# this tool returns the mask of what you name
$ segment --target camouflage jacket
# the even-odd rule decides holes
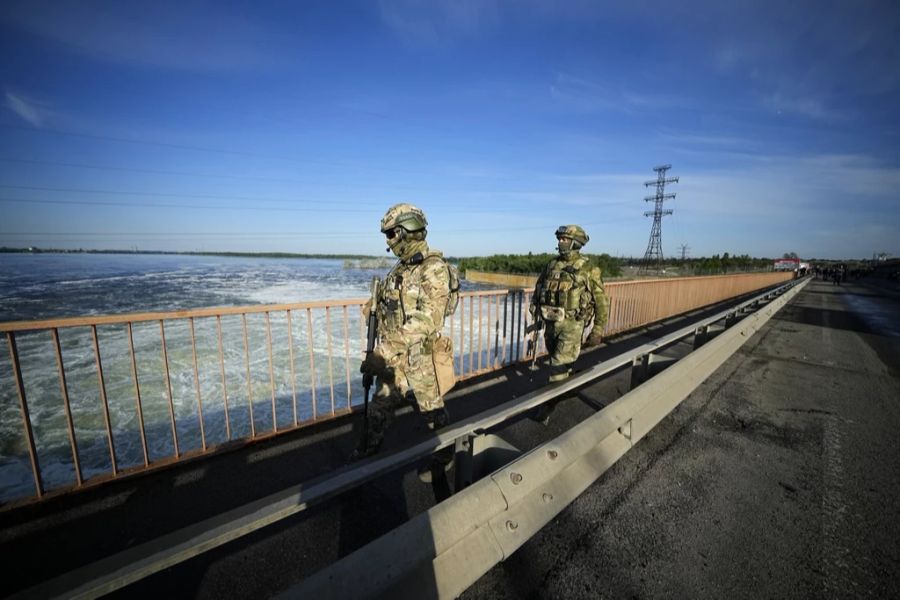
[[[378,295],[376,311],[378,322],[379,351],[388,363],[403,356],[418,352],[427,353],[431,351],[430,345],[443,329],[445,312],[450,295],[450,276],[441,252],[431,250],[423,243],[423,248],[408,259],[399,261],[387,275]]]
[[[572,251],[567,257],[558,257],[551,260],[539,276],[531,302],[534,309],[546,306],[560,308],[565,311],[565,318],[580,320],[587,323],[593,320],[592,333],[601,334],[608,319],[608,301],[603,286],[601,271],[599,267],[591,266],[589,260],[576,251]]]

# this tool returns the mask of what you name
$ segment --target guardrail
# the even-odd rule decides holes
[[[361,379],[356,369],[366,343],[359,310],[364,298],[332,301],[204,309],[0,323],[7,340],[8,358],[0,363],[0,451],[2,455],[0,501],[38,499],[220,450],[223,446],[256,441],[349,413],[362,399]],[[448,320],[444,331],[456,344],[455,366],[459,379],[471,378],[525,359],[524,331],[529,322],[530,291],[493,290],[463,293],[458,311]],[[605,333],[616,334],[790,279],[790,274],[769,273],[609,283],[610,317]]]
[[[707,344],[702,341],[710,322],[695,332],[695,346],[702,346],[646,383],[634,389],[557,438],[534,449],[379,538],[282,593],[277,598],[373,598],[388,597],[455,598],[497,564],[506,559],[562,511],[647,434],[734,353],[809,281],[805,281],[734,326],[733,313],[718,316],[725,319],[725,330]],[[576,388],[598,377],[588,371],[565,387]],[[663,347],[690,334],[682,331],[659,342]],[[602,362],[597,371],[608,372],[608,365]],[[636,353],[631,357],[633,364],[642,356]]]

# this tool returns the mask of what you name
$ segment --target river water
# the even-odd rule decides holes
[[[296,317],[288,331],[286,313],[271,316],[275,352],[274,362],[267,351],[265,326],[260,315],[250,315],[249,351],[245,352],[240,317],[222,317],[226,381],[223,385],[218,356],[215,319],[195,319],[200,378],[195,379],[187,319],[167,322],[165,333],[171,382],[164,380],[159,323],[134,324],[134,344],[150,462],[174,454],[169,395],[173,402],[180,453],[200,448],[202,434],[209,445],[268,429],[311,417],[359,401],[358,351],[359,312],[350,309],[348,329],[355,345],[350,353],[333,348],[323,318],[307,331],[305,318]],[[385,275],[386,270],[346,268],[339,259],[285,259],[173,255],[55,254],[0,254],[0,321],[229,306],[288,303],[366,297],[372,277]],[[75,470],[52,338],[45,334],[17,334],[18,348],[44,486],[49,489],[74,483]],[[111,459],[89,327],[59,329],[80,462],[85,478],[110,471]],[[127,334],[123,326],[97,327],[118,468],[142,464],[143,457]],[[35,493],[9,354],[0,352],[0,502]],[[332,338],[341,339],[344,326],[341,311],[333,311]],[[288,359],[287,330],[296,344],[294,377]],[[313,358],[318,365],[329,363],[329,371],[311,375],[305,368]],[[271,399],[271,371],[278,382],[275,403]],[[196,388],[200,388],[203,416],[200,420]],[[337,400],[325,390],[334,382]],[[352,383],[345,383],[345,373],[352,373]],[[223,396],[229,397],[230,408],[223,403]],[[302,347],[310,339],[309,351]]]
[[[296,302],[366,296],[371,277],[385,272],[361,269],[342,269],[342,260],[320,259],[284,259],[169,255],[45,254],[0,254],[0,321],[17,320],[141,311],[173,310],[211,306],[228,306]]]

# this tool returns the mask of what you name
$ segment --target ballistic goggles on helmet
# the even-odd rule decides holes
[[[555,234],[558,239],[565,238],[573,240],[582,246],[588,242],[589,237],[579,225],[569,224],[571,225],[563,225],[558,227]]]

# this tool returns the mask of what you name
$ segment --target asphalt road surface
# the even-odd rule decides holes
[[[900,297],[886,282],[833,284],[814,280],[678,408],[563,513],[509,559],[493,569],[463,595],[470,598],[900,598],[900,449]]]

